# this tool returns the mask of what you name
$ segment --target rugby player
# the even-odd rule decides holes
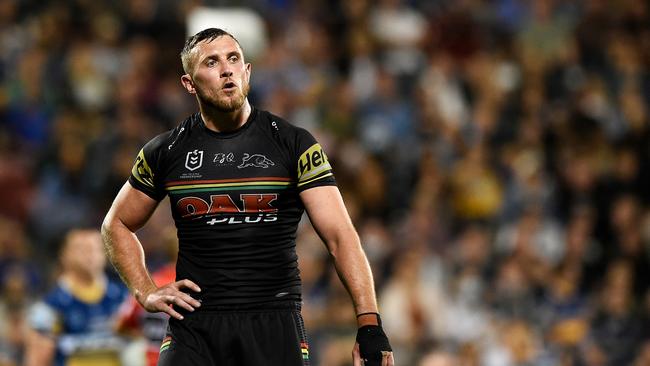
[[[183,69],[181,84],[198,102],[199,111],[186,119],[174,129],[155,137],[143,147],[136,159],[131,175],[116,197],[102,225],[104,241],[110,259],[139,303],[149,312],[165,312],[171,316],[165,340],[161,347],[159,365],[280,366],[309,365],[309,351],[303,323],[300,313],[301,289],[295,246],[297,226],[305,210],[332,257],[337,273],[351,296],[358,319],[357,341],[352,352],[354,365],[394,365],[393,356],[388,339],[381,327],[371,271],[336,184],[327,156],[311,134],[266,111],[252,107],[247,100],[252,65],[245,62],[241,46],[233,36],[221,29],[209,28],[187,39],[181,54]],[[176,266],[176,281],[161,287],[155,285],[145,267],[144,254],[135,232],[142,227],[165,196],[169,196],[179,239],[179,251]]]
[[[43,299],[32,306],[28,312],[28,328],[24,365],[31,366],[53,365],[58,366],[72,365],[85,366],[105,365],[110,366],[119,366],[121,353],[125,344],[124,340],[113,331],[115,317],[120,305],[128,294],[122,283],[110,281],[105,274],[106,257],[102,245],[100,234],[96,229],[73,229],[66,234],[61,247],[60,256],[61,272],[54,287]]]

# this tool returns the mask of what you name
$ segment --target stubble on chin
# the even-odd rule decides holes
[[[243,94],[239,93],[236,97],[234,96],[230,98],[225,98],[217,99],[214,104],[215,108],[222,112],[232,112],[238,110],[242,106],[244,102],[244,98]]]
[[[247,96],[249,91],[249,85],[245,85],[243,90],[229,97],[209,96],[199,95],[199,97],[203,103],[210,105],[216,109],[221,112],[234,112],[242,107]]]

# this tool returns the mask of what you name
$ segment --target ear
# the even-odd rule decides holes
[[[196,94],[196,92],[193,81],[190,75],[189,74],[185,74],[181,76],[181,83],[186,90],[191,94]]]
[[[246,72],[247,82],[250,82],[250,78],[252,69],[252,65],[251,63],[247,63],[245,67],[246,67]]]

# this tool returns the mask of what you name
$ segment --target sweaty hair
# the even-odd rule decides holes
[[[218,28],[208,28],[199,32],[192,36],[187,39],[182,50],[180,54],[183,68],[184,72],[188,74],[191,69],[191,57],[190,53],[197,44],[203,41],[211,42],[213,40],[222,36],[229,36],[239,44],[239,42],[233,35],[226,31],[222,29]]]

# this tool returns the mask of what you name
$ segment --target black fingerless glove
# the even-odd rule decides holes
[[[377,314],[378,322],[379,325],[366,325],[358,329],[356,341],[359,345],[360,355],[364,362],[364,366],[377,366],[381,365],[382,357],[382,351],[392,351],[392,349],[388,339],[382,328],[379,314]]]

